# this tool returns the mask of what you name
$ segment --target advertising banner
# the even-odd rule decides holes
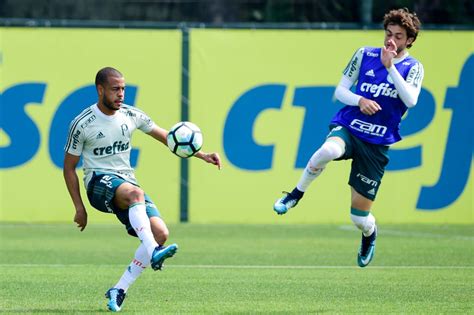
[[[324,141],[331,118],[342,105],[334,99],[334,91],[348,62],[355,51],[362,46],[380,47],[383,43],[384,31],[191,29],[189,36],[189,119],[201,128],[204,138],[203,151],[219,153],[224,163],[221,171],[194,158],[189,159],[189,178],[181,179],[180,160],[152,138],[138,131],[133,139],[131,162],[140,184],[155,202],[168,224],[179,221],[181,184],[188,185],[189,222],[197,223],[349,223],[350,189],[348,183],[351,161],[331,162],[321,176],[313,182],[298,206],[282,217],[273,213],[272,206],[283,190],[291,191],[296,184],[309,158]],[[69,122],[86,107],[97,101],[94,79],[98,70],[106,66],[115,67],[123,73],[127,83],[126,102],[143,110],[160,126],[167,128],[181,120],[182,30],[2,28],[0,32],[0,221],[37,222],[72,222],[74,209],[62,177],[63,147],[66,139]],[[474,76],[474,33],[467,31],[423,31],[409,52],[424,65],[425,75],[418,104],[404,117],[401,126],[402,141],[390,147],[390,160],[372,210],[379,223],[473,223],[472,178],[473,127],[469,120],[472,116]],[[92,210],[82,189],[82,195],[91,220],[95,222],[115,222],[115,217]]]
[[[350,161],[331,162],[320,177],[316,179],[296,208],[292,209],[283,218],[273,213],[272,206],[283,190],[291,191],[295,186],[309,158],[324,141],[331,118],[342,105],[334,100],[334,91],[349,60],[358,48],[364,46],[382,47],[384,31],[252,30],[198,30],[191,31],[190,60],[190,118],[203,128],[205,147],[221,150],[224,165],[222,172],[214,172],[196,162],[191,162],[190,183],[190,218],[191,222],[314,223],[349,222],[350,200],[350,188],[347,184],[350,171]],[[390,151],[390,161],[372,210],[379,221],[389,223],[473,223],[472,188],[472,176],[473,128],[471,123],[473,103],[474,43],[473,32],[423,31],[409,52],[424,65],[425,73],[422,89],[417,106],[409,111],[402,122],[401,131],[404,140],[394,145]]]
[[[136,106],[146,112],[158,125],[168,128],[180,119],[181,110],[180,99],[181,76],[179,71],[181,63],[181,32],[177,30],[152,31],[148,30],[93,29],[2,28],[0,32],[1,44],[0,48],[1,54],[0,75],[1,79],[0,144],[0,221],[55,222],[73,222],[74,210],[62,176],[63,150],[70,121],[85,108],[95,103],[97,98],[94,82],[97,71],[106,66],[114,67],[123,73],[126,83],[125,103]],[[133,139],[132,164],[135,168],[138,181],[155,202],[167,222],[176,222],[179,217],[179,159],[171,154],[167,148],[138,130]],[[82,194],[91,222],[115,222],[116,218],[112,215],[101,213],[91,207],[83,190]],[[78,170],[82,188],[82,170]]]

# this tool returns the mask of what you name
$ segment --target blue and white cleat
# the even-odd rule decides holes
[[[107,304],[109,310],[113,312],[119,312],[121,309],[121,307],[126,296],[126,294],[123,289],[113,288],[111,288],[106,292],[105,297],[109,299],[109,301]]]
[[[286,213],[290,208],[295,207],[298,203],[300,199],[300,198],[295,197],[292,193],[286,192],[284,191],[283,193],[287,194],[276,201],[273,207],[274,211],[279,215],[282,215]]]
[[[360,247],[358,254],[357,261],[359,266],[361,267],[365,267],[371,262],[373,258],[375,253],[375,249],[377,233],[377,226],[375,226],[374,232],[369,236],[367,237],[362,234],[361,246]]]
[[[152,255],[151,262],[151,266],[153,270],[160,270],[162,269],[164,260],[171,257],[176,253],[178,249],[178,245],[176,244],[172,244],[168,246],[161,246],[161,245],[156,247]]]

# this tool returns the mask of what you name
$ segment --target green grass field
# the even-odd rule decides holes
[[[325,225],[207,225],[180,224],[170,226],[170,241],[178,243],[180,247],[178,254],[167,262],[164,271],[146,270],[129,291],[123,307],[123,313],[161,314],[192,313],[279,313],[283,314],[320,313],[474,313],[474,226],[394,225],[379,225],[376,255],[371,265],[363,269],[356,266],[356,254],[360,239],[359,232],[349,226]],[[128,237],[120,225],[99,225],[91,223],[83,233],[78,232],[72,224],[31,225],[25,224],[0,224],[0,313],[106,313],[105,291],[115,284],[130,261],[138,244],[136,238]]]

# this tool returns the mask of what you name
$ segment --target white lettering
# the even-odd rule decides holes
[[[395,89],[388,86],[391,86],[387,83],[382,83],[378,85],[377,84],[365,83],[365,82],[361,84],[360,89],[363,92],[368,92],[374,95],[373,96],[373,97],[377,97],[381,95],[390,97],[391,98],[397,98],[398,96],[398,91]]]
[[[355,119],[351,122],[350,127],[361,132],[376,136],[381,137],[387,132],[387,127],[385,126],[374,124],[357,119]]]
[[[356,176],[356,177],[361,179],[361,181],[374,187],[377,187],[378,183],[378,182],[363,175],[359,173]]]

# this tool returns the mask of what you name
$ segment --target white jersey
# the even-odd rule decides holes
[[[77,156],[82,156],[83,160],[84,176],[84,183],[87,187],[94,171],[104,172],[116,174],[136,184],[136,181],[133,169],[130,164],[131,140],[132,134],[137,128],[148,134],[156,124],[142,111],[129,105],[122,104],[121,108],[113,115],[109,116],[101,112],[96,103],[83,111],[71,122],[65,148],[65,152]]]

